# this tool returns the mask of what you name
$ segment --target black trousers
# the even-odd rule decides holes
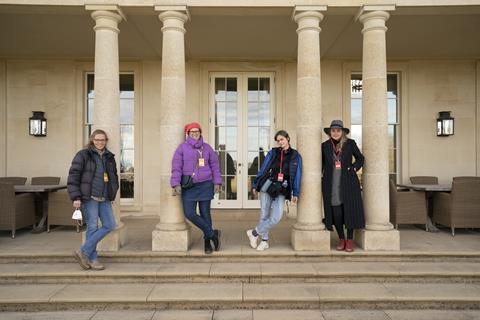
[[[336,230],[340,239],[345,239],[344,228],[344,212],[343,205],[339,205],[341,206],[332,206],[333,217],[333,221]],[[353,238],[353,229],[347,229],[347,239],[352,240]]]

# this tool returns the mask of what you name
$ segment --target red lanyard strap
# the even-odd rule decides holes
[[[283,164],[283,160],[284,156],[283,150],[281,150],[280,165],[280,173],[282,173]]]
[[[342,151],[342,149],[341,149],[337,151],[337,149],[333,141],[333,139],[331,139],[331,143],[333,148],[334,153],[338,159]]]

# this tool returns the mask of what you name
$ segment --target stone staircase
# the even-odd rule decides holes
[[[118,253],[103,254],[102,261],[108,266],[105,271],[82,271],[69,254],[0,254],[0,311],[85,310],[111,308],[150,309],[206,309],[210,310],[269,309],[397,309],[480,309],[480,253],[414,253],[410,252],[382,253],[357,252],[349,254],[335,252],[286,254],[281,252],[265,254],[255,252],[240,255],[216,253],[210,256],[187,253],[171,254],[167,255],[153,252],[133,253]]]

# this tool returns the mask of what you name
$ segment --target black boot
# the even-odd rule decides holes
[[[215,249],[215,251],[219,251],[221,245],[221,241],[220,239],[221,235],[221,231],[216,229],[214,231],[214,237],[213,235],[212,239]]]
[[[204,239],[204,250],[206,254],[210,254],[214,251],[213,250],[211,243],[211,239]]]

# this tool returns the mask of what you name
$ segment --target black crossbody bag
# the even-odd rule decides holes
[[[198,168],[198,162],[199,160],[197,158],[196,165],[192,174],[193,175],[182,175],[181,180],[181,188],[185,190],[189,189],[193,187],[193,176],[194,176],[196,171]],[[202,157],[203,155],[203,145],[202,147]]]

